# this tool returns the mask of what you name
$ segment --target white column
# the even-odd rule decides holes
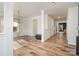
[[[42,42],[46,41],[44,39],[44,10],[42,10],[41,13],[41,27],[42,27],[41,31],[42,35],[41,34],[42,38],[41,36],[41,42]]]
[[[5,23],[4,27],[5,33],[4,37],[5,37],[3,41],[3,55],[6,56],[12,56],[13,54],[13,3],[11,2],[4,2],[4,23]]]

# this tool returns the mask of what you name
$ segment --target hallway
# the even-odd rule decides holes
[[[72,45],[68,45],[67,43],[66,36],[65,34],[63,39],[61,39],[59,38],[59,34],[58,34],[54,36],[53,36],[46,41],[47,42],[41,43],[40,40],[36,40],[34,37],[26,36],[16,38],[16,41],[14,41],[14,49],[15,55],[22,56],[75,56],[76,54],[76,50],[75,52],[76,47]]]

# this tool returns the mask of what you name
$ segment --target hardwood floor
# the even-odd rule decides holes
[[[66,36],[65,34],[62,40],[59,36],[60,35],[55,35],[57,36],[53,36],[46,41],[47,42],[41,43],[40,40],[37,40],[33,37],[25,36],[21,37],[17,37],[15,41],[14,42],[14,54],[17,56],[75,56],[76,54],[76,47],[72,45],[68,45],[67,42]]]

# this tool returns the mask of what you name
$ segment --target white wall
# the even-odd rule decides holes
[[[44,41],[48,39],[49,37],[54,35],[54,19],[53,19],[49,16],[47,14],[43,14],[45,15],[39,16],[29,17],[21,20],[20,23],[20,36],[29,35],[30,36],[34,36],[33,33],[33,20],[35,20],[36,19],[38,23],[37,24],[37,34],[41,34],[43,38]],[[41,18],[44,18],[44,21],[42,21],[43,19]],[[44,25],[42,25],[43,22]],[[44,29],[45,30],[42,29],[43,27]],[[41,33],[45,32],[44,33],[44,34]],[[44,36],[43,37],[43,35],[44,35]]]
[[[46,40],[55,34],[54,31],[55,31],[54,28],[55,28],[54,23],[54,19],[49,16],[46,14],[45,13],[44,25],[44,40]]]
[[[20,36],[26,35],[33,36],[34,36],[33,33],[33,20],[35,20],[36,18],[37,22],[37,26],[38,24],[37,29],[37,34],[41,34],[41,16],[36,16],[32,17],[29,17],[21,20],[19,27],[20,25]]]
[[[2,31],[2,20],[0,16],[0,34]]]
[[[0,56],[9,56],[13,55],[13,43],[12,45],[13,39],[13,3],[9,3],[11,2],[7,3],[9,2],[5,3],[4,4],[4,33],[2,34],[0,34]]]
[[[68,43],[71,44],[76,45],[76,37],[78,34],[78,29],[77,31],[78,23],[78,6],[74,6],[76,7],[72,7],[68,9],[68,13],[67,26],[67,35]]]

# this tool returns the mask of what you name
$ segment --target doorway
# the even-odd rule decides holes
[[[66,31],[67,33],[67,25],[66,21],[58,21],[57,24],[57,35],[58,39],[62,42],[64,42],[68,43],[67,36]]]
[[[59,23],[59,32],[61,32],[61,31],[65,33],[66,33],[66,23]]]
[[[37,32],[37,19],[34,19],[33,22],[33,36],[36,36]]]

